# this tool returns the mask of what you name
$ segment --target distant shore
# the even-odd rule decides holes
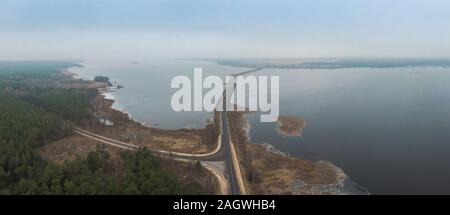
[[[216,64],[236,67],[253,68],[276,69],[338,69],[361,68],[391,68],[414,67],[450,67],[450,59],[303,59],[305,60],[299,59],[298,60],[292,59],[265,59],[261,60],[255,59],[231,59],[227,60],[215,60]]]

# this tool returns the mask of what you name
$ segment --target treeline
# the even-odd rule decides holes
[[[30,64],[26,63],[0,62],[0,194],[198,194],[200,189],[198,183],[182,185],[174,174],[162,170],[158,160],[148,150],[142,149],[135,152],[124,153],[121,157],[123,165],[121,174],[112,173],[108,168],[111,161],[105,146],[98,146],[97,150],[88,154],[87,158],[77,158],[72,161],[67,161],[61,165],[56,165],[44,160],[38,155],[37,150],[40,146],[65,136],[71,132],[66,125],[66,121],[78,121],[91,117],[90,110],[90,102],[97,94],[97,90],[56,88],[48,83],[47,78],[51,77],[66,64],[54,65],[43,63],[37,67],[39,71],[34,73],[35,68]]]
[[[58,115],[68,120],[76,121],[90,117],[90,102],[97,93],[95,89],[49,89],[43,88],[45,89],[36,89],[32,92],[27,93],[23,98],[24,100],[48,111]]]
[[[173,174],[162,170],[157,159],[147,149],[142,149],[135,152],[124,153],[121,157],[123,161],[123,174],[119,176],[107,172],[109,155],[104,146],[99,146],[96,151],[89,153],[86,158],[78,158],[72,161],[68,161],[61,165],[52,164],[44,160],[36,153],[36,149],[44,144],[67,134],[64,124],[65,122],[62,117],[44,110],[44,109],[22,100],[16,97],[0,93],[0,194],[199,194],[199,184],[193,183],[185,186],[180,184],[178,178]]]
[[[49,195],[93,195],[128,194],[132,195],[141,194],[200,194],[197,190],[198,185],[181,186],[176,177],[172,174],[161,171],[158,161],[148,150],[142,149],[135,152],[124,153],[122,157],[125,171],[122,177],[113,176],[105,170],[107,167],[109,155],[104,145],[98,145],[97,150],[89,153],[86,159],[78,158],[72,161],[65,162],[61,167],[53,164],[47,164],[40,173],[31,177],[22,177],[18,183],[11,189],[7,192],[11,194],[30,194],[34,195],[38,194]]]
[[[22,142],[29,143],[40,146],[50,140],[64,136],[66,132],[64,128],[64,122],[61,117],[43,110],[18,98],[0,93],[0,139],[9,142]]]
[[[54,74],[59,73],[61,70],[72,67],[77,67],[82,66],[73,62],[55,61],[0,61],[0,76],[24,77],[25,78],[47,78]]]
[[[95,76],[94,81],[97,82],[109,83],[109,78],[106,76]]]
[[[33,176],[37,170],[44,166],[44,162],[35,153],[36,148],[54,139],[64,136],[67,131],[64,126],[64,121],[59,117],[34,106],[17,98],[0,93],[0,190],[8,189],[9,186],[14,184],[22,178],[28,178]]]

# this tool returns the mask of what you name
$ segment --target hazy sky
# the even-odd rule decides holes
[[[67,58],[116,58],[125,57],[138,59],[156,57],[251,57],[255,58],[266,57],[377,57],[450,57],[450,1],[445,0],[259,0],[61,0],[0,0],[0,59],[11,59],[32,58],[36,59]]]

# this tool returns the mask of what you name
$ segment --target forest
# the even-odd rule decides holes
[[[43,83],[38,81],[55,77],[61,66],[68,64],[55,63],[52,68],[50,63],[44,63],[35,67],[37,71],[33,70],[32,64],[27,63],[23,64],[7,62],[9,63],[0,63],[0,194],[97,194],[200,194],[198,184],[182,185],[174,174],[161,170],[160,161],[145,149],[140,149],[134,152],[125,152],[121,154],[123,174],[112,174],[106,170],[110,156],[104,145],[98,145],[95,151],[90,152],[85,158],[78,157],[70,161],[66,161],[61,165],[54,164],[41,158],[37,152],[38,148],[50,142],[71,134],[68,123],[91,117],[90,110],[90,100],[97,94],[96,90],[56,88],[48,85],[36,85],[32,87],[23,83]]]

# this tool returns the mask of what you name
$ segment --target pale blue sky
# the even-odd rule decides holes
[[[450,1],[446,0],[273,0],[150,0],[0,0],[0,47],[0,57],[4,58],[16,56],[49,58],[54,57],[87,57],[91,54],[100,55],[112,54],[121,55],[137,55],[129,57],[159,56],[178,57],[355,57],[450,57]]]

